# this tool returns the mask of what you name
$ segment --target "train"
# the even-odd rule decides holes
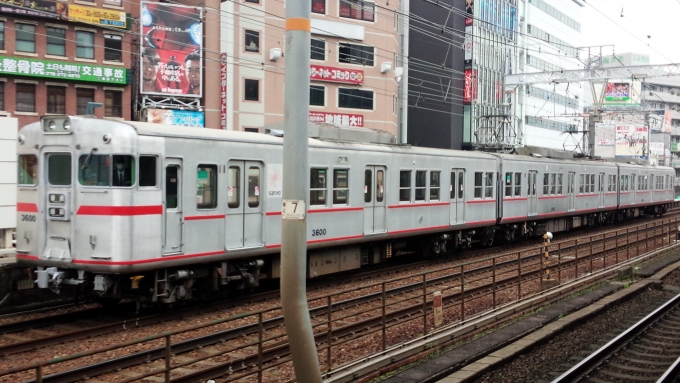
[[[171,303],[255,288],[263,281],[280,278],[280,261],[283,169],[282,160],[283,139],[281,132],[256,133],[183,127],[83,117],[51,115],[21,128],[18,135],[17,262],[35,269],[37,287],[60,291],[71,289],[107,302],[129,297],[144,305]],[[427,255],[447,254],[477,244],[484,246],[583,227],[622,221],[646,214],[664,215],[674,198],[675,173],[673,168],[582,159],[554,159],[531,155],[501,154],[428,148],[395,143],[393,136],[365,129],[340,129],[320,125],[310,131],[307,212],[307,277],[313,278],[381,263],[406,252]]]

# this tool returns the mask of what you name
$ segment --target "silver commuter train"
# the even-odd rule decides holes
[[[282,138],[271,135],[64,116],[50,116],[20,129],[18,147],[17,260],[36,269],[38,287],[57,289],[77,285],[80,291],[105,298],[135,297],[139,302],[169,303],[232,288],[240,289],[257,286],[262,278],[278,278],[281,235]],[[673,199],[674,169],[583,160],[564,160],[413,147],[406,145],[368,143],[309,138],[310,191],[307,203],[308,274],[312,277],[359,268],[414,249],[437,254],[478,242],[484,245],[536,235],[623,220],[647,213],[664,214]]]

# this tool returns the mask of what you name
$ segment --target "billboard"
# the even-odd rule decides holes
[[[364,81],[364,74],[363,70],[340,68],[312,64],[310,67],[310,80],[354,84],[361,85]]]
[[[643,126],[633,126],[628,125],[624,126],[616,126],[616,156],[643,158],[648,145],[648,128]]]
[[[220,77],[221,81],[220,86],[221,90],[220,95],[220,125],[221,129],[227,129],[227,83],[228,79],[227,64],[227,53],[221,53],[220,70]]]
[[[26,0],[23,1],[19,0],[0,0],[0,12],[4,13],[27,16],[51,19],[58,19],[59,15],[57,11],[57,0],[34,0],[30,1]]]
[[[609,81],[606,85],[605,94],[605,101],[626,101],[630,100],[630,83],[609,83]]]
[[[147,109],[147,122],[159,124],[178,126],[195,127],[204,127],[204,113],[197,111],[163,109],[162,109]]]
[[[127,23],[127,16],[125,12],[78,5],[58,2],[57,7],[58,12],[61,16],[61,19],[76,22],[80,22],[95,25],[127,29],[129,26]]]
[[[350,114],[330,113],[325,112],[309,111],[309,122],[328,123],[342,126],[357,127],[363,127],[363,115]]]
[[[470,104],[473,100],[477,98],[477,69],[465,69],[464,80],[464,95],[463,104]]]
[[[142,28],[141,32],[140,77],[140,90],[142,94],[166,96],[189,97],[202,97],[202,9],[198,8],[162,3],[142,1],[141,6],[141,20]]]
[[[127,84],[127,72],[125,68],[104,66],[95,64],[74,63],[70,62],[45,60],[29,58],[5,56],[0,56],[0,74],[10,74],[14,75],[52,79],[82,81],[118,85],[123,85]]]

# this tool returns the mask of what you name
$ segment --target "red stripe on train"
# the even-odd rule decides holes
[[[219,219],[223,219],[227,216],[223,214],[219,215],[214,215],[194,216],[187,216],[184,218],[186,221],[195,220],[204,220]]]
[[[162,205],[138,206],[94,206],[84,205],[80,206],[76,214],[79,215],[92,215],[115,216],[125,216],[148,215],[153,215],[162,214]]]
[[[18,202],[16,206],[17,211],[20,212],[34,213],[38,213],[38,209],[37,204],[33,203],[22,203]]]

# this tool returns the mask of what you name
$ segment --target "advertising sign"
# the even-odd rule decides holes
[[[667,133],[671,133],[672,125],[672,111],[670,110],[665,110],[664,113],[664,122],[662,130],[662,132]]]
[[[605,101],[626,101],[630,100],[630,83],[607,83],[605,91]]]
[[[140,81],[142,94],[168,96],[191,97],[202,97],[202,12],[201,8],[142,1],[141,6],[141,27]]]
[[[650,142],[650,153],[659,156],[664,156],[665,152],[664,147],[664,143],[662,142]]]
[[[180,110],[160,109],[147,109],[147,122],[159,124],[178,126],[195,127],[204,127],[204,113],[197,111]]]
[[[327,123],[344,126],[355,127],[363,127],[363,115],[347,114],[331,113],[311,111],[309,113],[309,121],[312,122]]]
[[[647,147],[648,141],[648,128],[641,126],[616,126],[616,156],[631,157],[641,157],[645,154],[644,152]]]
[[[670,150],[673,151],[678,151],[678,143],[672,142],[671,141],[671,146]]]
[[[310,65],[310,80],[344,83],[355,84],[363,84],[364,80],[364,74],[363,70],[347,69],[316,65]]]
[[[220,69],[221,89],[220,96],[220,123],[221,129],[227,129],[227,56],[226,52],[221,54]]]
[[[0,12],[5,13],[43,18],[52,19],[58,19],[59,15],[57,11],[57,2],[52,0],[0,0]]]
[[[471,25],[473,24],[474,6],[474,0],[466,0],[466,12],[468,16],[465,20],[465,25]]]
[[[4,56],[0,56],[0,74],[7,74],[51,79],[74,80],[110,84],[123,85],[127,84],[127,73],[124,68],[103,66],[99,65],[53,61],[28,58],[19,58]]]
[[[477,98],[477,69],[465,69],[464,86],[464,98],[463,100],[464,104],[470,104],[472,100]]]
[[[98,8],[78,5],[58,2],[57,9],[62,19],[74,22],[81,22],[95,25],[99,25],[126,29],[128,27],[126,13],[119,11]]]
[[[611,139],[600,139],[597,141],[597,145],[600,146],[615,146],[615,140]]]

